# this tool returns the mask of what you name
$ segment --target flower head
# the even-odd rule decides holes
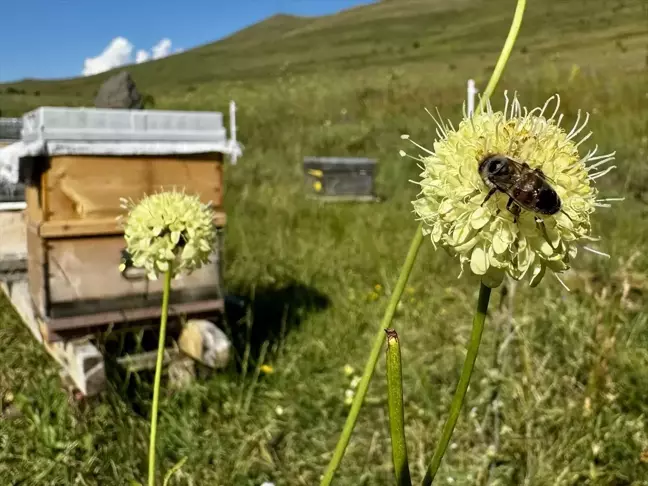
[[[574,128],[568,132],[560,126],[563,116],[556,117],[559,106],[559,96],[549,98],[543,107],[529,111],[520,105],[516,95],[511,103],[505,93],[506,103],[504,110],[495,112],[488,103],[484,112],[464,117],[457,128],[436,120],[438,137],[432,152],[415,143],[428,154],[416,159],[422,162],[421,192],[413,204],[415,212],[424,225],[424,233],[430,236],[433,244],[441,246],[459,258],[462,269],[465,263],[469,263],[471,271],[482,278],[484,284],[494,287],[499,285],[506,273],[516,280],[528,277],[532,286],[538,285],[548,268],[555,273],[566,271],[577,252],[577,244],[584,240],[592,240],[590,217],[596,206],[605,206],[614,199],[598,200],[594,181],[615,167],[600,168],[614,159],[614,153],[595,156],[597,148],[581,156],[578,148],[592,134],[580,135],[590,119],[587,113],[582,121],[580,110]],[[540,202],[538,192],[527,186],[523,190],[531,199],[522,200],[522,195],[512,190],[520,185],[519,168],[534,181],[543,180],[558,196],[558,204],[544,214],[531,209]],[[494,186],[479,170],[480,163],[492,155],[501,155],[514,166],[507,177]],[[547,108],[554,98],[557,104],[551,116],[546,116]]]
[[[120,218],[124,227],[124,236],[133,266],[146,269],[149,279],[155,280],[161,274],[171,269],[173,277],[178,276],[182,273],[190,273],[208,263],[214,247],[216,237],[213,221],[213,211],[209,204],[203,204],[197,195],[191,195],[175,191],[168,191],[146,196],[137,204],[129,200],[122,199],[122,207],[128,210],[127,216]],[[126,266],[124,262],[120,266],[120,271],[124,271]]]

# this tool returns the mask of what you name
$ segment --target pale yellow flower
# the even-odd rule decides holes
[[[216,236],[213,220],[214,213],[210,206],[201,202],[198,196],[174,191],[168,191],[147,196],[137,203],[122,198],[122,207],[129,212],[119,218],[124,228],[124,237],[133,266],[146,269],[149,279],[155,280],[160,275],[171,269],[172,275],[176,277],[183,273],[188,274],[210,261],[210,256],[214,249]],[[122,262],[119,271],[124,271],[126,265]]]
[[[603,165],[613,160],[615,153],[596,156],[597,148],[584,154],[579,153],[580,146],[591,134],[581,135],[589,119],[588,113],[582,119],[580,111],[573,130],[567,132],[560,126],[563,116],[558,116],[559,96],[551,97],[543,107],[529,111],[521,106],[516,95],[510,103],[505,92],[506,104],[503,111],[496,111],[488,104],[483,112],[464,118],[457,127],[436,120],[438,140],[433,143],[433,151],[414,144],[428,153],[417,158],[422,164],[419,196],[413,203],[415,213],[424,225],[424,233],[430,237],[434,245],[439,245],[458,258],[462,269],[467,262],[472,272],[481,277],[484,284],[493,287],[498,286],[506,273],[516,280],[528,278],[532,286],[537,285],[548,269],[556,274],[567,270],[577,253],[578,247],[584,240],[592,240],[590,216],[597,206],[608,206],[608,202],[620,199],[597,199],[598,192],[594,185],[596,179],[608,173],[614,166],[601,169]],[[517,221],[506,208],[509,196],[499,191],[484,203],[489,190],[478,172],[478,165],[487,155],[500,154],[515,160],[525,162],[533,169],[540,168],[561,200],[561,210],[553,215],[540,215],[523,209]],[[547,117],[548,107],[552,100],[556,101],[555,111]]]

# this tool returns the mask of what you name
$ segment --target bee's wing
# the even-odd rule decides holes
[[[511,158],[507,157],[508,161],[508,171],[504,174],[491,176],[492,180],[500,190],[502,190],[510,195],[510,192],[522,177],[525,172],[525,168],[523,164]]]
[[[525,166],[531,170],[535,172],[546,181],[550,182],[555,185],[555,181],[544,173],[540,168],[530,168],[527,163],[523,163],[510,157],[509,158],[513,165],[517,166],[519,171],[520,170],[524,171]]]
[[[556,183],[553,179],[546,175],[541,169],[537,168],[533,170],[539,175],[546,181],[551,183],[555,185]]]

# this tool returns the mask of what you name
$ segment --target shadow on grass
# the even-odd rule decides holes
[[[225,302],[225,312],[223,316],[209,318],[227,334],[232,343],[231,360],[227,371],[235,375],[252,371],[260,364],[260,360],[267,359],[279,350],[286,336],[300,324],[309,313],[321,311],[330,305],[329,297],[311,287],[295,281],[272,287],[252,286],[231,288]],[[154,378],[154,370],[128,371],[116,361],[118,356],[127,353],[157,350],[157,329],[148,329],[140,332],[112,336],[103,345],[107,381],[115,396],[135,413],[148,419]],[[179,333],[178,325],[170,320],[166,346],[171,347]],[[214,373],[197,364],[198,380]],[[168,387],[168,382],[163,378],[163,387]]]
[[[324,310],[330,305],[330,300],[326,295],[313,288],[298,282],[292,282],[276,287],[253,287],[233,289],[226,302],[226,323],[225,328],[231,340],[234,351],[236,371],[241,372],[246,368],[255,368],[265,346],[268,357],[277,350],[289,332],[298,327],[307,314]]]

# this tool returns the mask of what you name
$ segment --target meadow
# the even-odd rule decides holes
[[[156,108],[226,111],[230,98],[238,104],[237,122],[245,153],[236,166],[226,165],[225,281],[228,293],[248,300],[246,313],[229,312],[228,328],[236,348],[236,357],[226,372],[204,373],[187,389],[164,388],[158,433],[159,467],[165,471],[186,455],[187,461],[171,485],[318,485],[349,411],[345,399],[362,367],[417,224],[410,206],[418,191],[416,162],[398,155],[400,149],[416,153],[399,135],[404,134],[430,148],[436,135],[426,107],[456,122],[460,119],[466,80],[471,76],[483,90],[508,28],[514,2],[392,0],[323,19],[274,18],[215,44],[130,69],[140,89],[154,98]],[[595,248],[611,255],[609,259],[582,251],[565,278],[569,293],[550,275],[534,290],[525,283],[494,293],[481,351],[463,410],[438,477],[440,485],[648,485],[648,258],[646,253],[648,202],[648,40],[643,1],[575,1],[530,2],[517,46],[493,99],[496,110],[503,107],[503,90],[517,91],[523,104],[532,108],[559,92],[567,127],[581,109],[590,112],[593,136],[582,150],[598,145],[602,153],[617,151],[616,170],[597,181],[602,194],[627,198],[594,214],[594,234],[602,238]],[[127,381],[115,373],[104,395],[77,403],[62,390],[56,369],[4,299],[0,303],[0,485],[125,485],[145,477],[152,376],[145,372]],[[422,477],[443,424],[464,357],[478,286],[474,277],[459,275],[459,263],[425,242],[393,324],[401,336],[407,438],[414,481]],[[381,359],[335,485],[393,484],[384,366]],[[327,204],[305,198],[301,160],[308,155],[371,156],[378,160],[377,190],[383,203]],[[104,75],[59,81],[25,81],[0,86],[0,110],[7,117],[41,105],[89,105]],[[322,61],[313,64],[305,45]]]

